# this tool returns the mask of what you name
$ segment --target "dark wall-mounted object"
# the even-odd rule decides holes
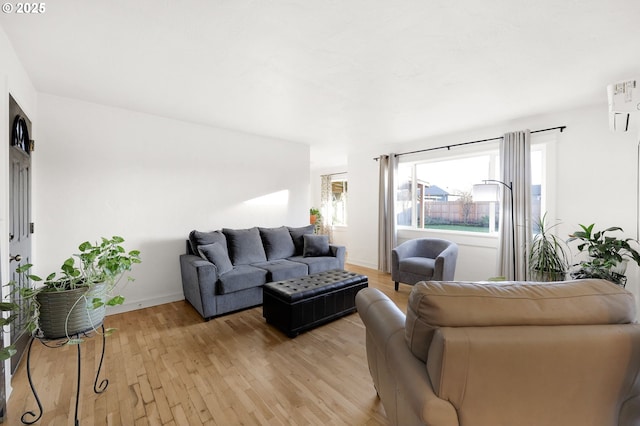
[[[11,145],[16,147],[28,153],[32,152],[31,151],[31,141],[29,137],[29,132],[27,122],[25,118],[20,115],[16,115],[13,121],[12,128]]]

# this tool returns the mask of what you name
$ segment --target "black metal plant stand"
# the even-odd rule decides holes
[[[33,336],[30,340],[28,345],[27,360],[27,375],[30,386],[38,407],[38,412],[31,411],[27,411],[20,417],[23,424],[31,425],[40,420],[43,414],[43,408],[33,383],[31,372],[31,351],[34,340],[38,340],[45,346],[52,348],[58,348],[63,346],[70,342],[68,338],[53,340],[49,340],[39,336]],[[104,324],[101,325],[102,346],[102,350],[99,364],[94,382],[93,390],[97,394],[103,393],[107,388],[109,383],[108,379],[104,379],[98,383],[99,378],[104,358],[105,351],[106,339]],[[81,345],[76,343],[77,351],[77,381],[75,407],[75,425],[79,426],[78,412],[80,395],[81,373]],[[86,332],[71,336],[72,338],[87,337],[92,337],[92,332]]]

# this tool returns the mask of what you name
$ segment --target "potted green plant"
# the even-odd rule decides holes
[[[313,208],[310,208],[310,224],[311,224],[315,225],[317,221],[318,222],[321,221],[322,217],[322,216],[319,209],[315,208],[311,207]]]
[[[586,252],[589,258],[575,265],[575,269],[571,272],[571,276],[576,279],[585,278],[600,278],[608,280],[624,287],[626,283],[626,264],[630,259],[640,266],[640,253],[631,246],[631,242],[638,242],[630,238],[618,238],[605,234],[624,230],[619,227],[609,227],[602,231],[593,232],[594,223],[587,226],[580,224],[581,230],[572,233],[567,242],[578,240],[579,243],[577,247],[580,252]]]
[[[30,273],[31,264],[20,265],[15,271],[22,276],[22,282],[28,282],[28,286],[18,286],[15,281],[9,282],[11,302],[0,303],[0,310],[12,312],[10,316],[0,320],[0,325],[4,326],[15,322],[18,316],[16,311],[20,310],[26,318],[24,325],[25,331],[33,335],[47,339],[67,338],[68,343],[80,343],[82,339],[72,337],[84,332],[94,330],[101,325],[106,311],[106,307],[120,305],[125,301],[124,297],[115,293],[116,288],[127,271],[130,271],[133,265],[141,262],[139,250],[126,251],[122,245],[125,240],[117,235],[108,239],[103,237],[100,242],[93,243],[86,241],[79,245],[79,253],[73,255],[62,263],[61,271],[49,274],[44,280],[38,276]],[[14,347],[7,347],[0,354],[0,359],[7,359],[15,353]],[[112,333],[113,329],[107,329],[106,334]]]
[[[569,264],[568,257],[566,253],[564,242],[554,234],[549,231],[557,225],[548,226],[546,222],[546,213],[537,222],[539,232],[534,236],[530,247],[529,256],[529,268],[532,280],[548,282],[553,281],[561,281],[565,279]]]

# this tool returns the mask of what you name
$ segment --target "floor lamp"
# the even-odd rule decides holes
[[[497,184],[501,184],[509,190],[510,198],[511,227],[512,239],[512,252],[513,274],[513,279],[516,280],[516,252],[515,233],[514,206],[513,187],[512,182],[507,183],[497,180],[488,179],[490,180],[483,180],[483,184],[474,184],[472,190],[472,195],[473,201],[486,201],[495,202],[499,201],[498,186]]]

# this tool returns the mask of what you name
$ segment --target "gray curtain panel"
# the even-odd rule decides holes
[[[500,148],[500,160],[501,180],[507,184],[511,183],[513,195],[513,207],[511,203],[511,195],[508,188],[502,187],[502,198],[500,214],[501,223],[498,256],[498,269],[501,275],[510,280],[526,280],[528,273],[528,253],[531,237],[531,146],[530,131],[528,130],[506,133],[503,138]],[[511,209],[513,209],[514,217],[512,224]],[[513,259],[515,245],[515,271]]]
[[[397,245],[396,223],[395,204],[397,165],[397,157],[394,153],[387,155],[383,155],[379,157],[379,220],[378,257],[378,270],[385,272],[390,272],[391,268],[391,251]]]

